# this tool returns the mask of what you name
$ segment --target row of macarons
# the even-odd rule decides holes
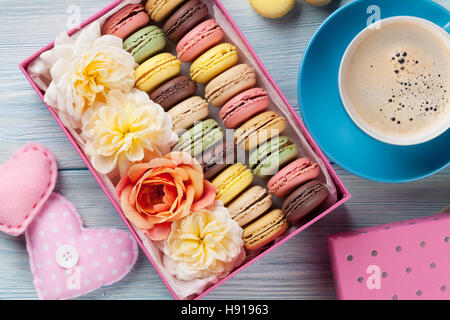
[[[197,90],[197,83],[206,84],[205,96],[213,106],[222,107],[220,116],[227,128],[235,128],[244,123],[235,133],[234,141],[247,151],[257,148],[250,156],[250,164],[256,176],[265,177],[275,174],[275,169],[297,157],[298,149],[289,138],[279,135],[286,127],[285,119],[272,111],[264,111],[270,106],[270,98],[263,88],[253,88],[256,83],[256,73],[251,66],[244,64],[236,65],[239,59],[237,49],[229,43],[218,44],[225,34],[214,19],[199,23],[207,17],[207,7],[200,0],[190,0],[176,11],[166,22],[162,30],[155,26],[147,26],[130,35],[120,34],[122,38],[129,36],[124,43],[124,49],[130,52],[138,63],[145,61],[136,70],[136,87],[149,93],[152,99],[172,114],[175,130],[188,129],[196,122],[207,118],[209,114],[209,103],[200,97],[192,97]],[[194,156],[203,155],[200,161],[204,167],[206,179],[218,176],[212,181],[218,190],[218,196],[226,205],[235,199],[228,207],[233,217],[244,229],[244,241],[248,250],[256,249],[272,241],[287,229],[288,223],[297,221],[322,203],[328,196],[328,188],[318,181],[308,184],[294,192],[283,204],[283,210],[276,209],[266,213],[272,204],[271,193],[283,198],[304,182],[316,178],[319,174],[319,167],[307,158],[298,159],[272,177],[268,184],[269,191],[259,186],[250,187],[254,176],[244,164],[234,164],[222,172],[232,161],[213,161],[214,165],[208,165],[215,156],[228,156],[233,142],[214,147],[219,141],[223,141],[223,132],[215,120],[208,119],[195,126],[181,136],[174,150],[189,152]],[[103,26],[104,31],[114,21],[126,22],[125,15],[132,9],[131,19],[135,21],[144,9],[136,5],[128,5],[112,16]],[[155,54],[166,48],[164,33],[172,42],[181,39],[177,46],[178,59],[170,53]],[[179,75],[182,62],[194,61],[191,67],[191,78]],[[149,0],[146,5],[147,10],[152,7]],[[133,24],[129,22],[124,24],[129,28]],[[143,17],[144,25],[149,22]]]

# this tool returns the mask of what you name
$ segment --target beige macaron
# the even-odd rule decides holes
[[[242,92],[255,86],[256,82],[256,74],[254,68],[246,64],[239,64],[221,74],[209,82],[205,89],[205,96],[212,105],[217,107],[221,107],[233,97]]]
[[[288,227],[288,223],[283,213],[280,209],[275,209],[266,214],[250,224],[244,228],[243,239],[245,246],[247,250],[254,250],[258,249],[276,239],[286,231]]]
[[[184,129],[188,129],[193,126],[195,122],[200,121],[207,118],[209,114],[209,103],[204,99],[198,96],[194,96],[178,104],[167,112],[172,116],[173,126],[174,131],[180,131]]]
[[[236,199],[227,207],[233,220],[235,220],[241,227],[249,223],[257,218],[267,211],[271,207],[272,203],[272,197],[264,187],[258,186],[253,186],[247,190]]]
[[[264,142],[277,135],[279,135],[286,129],[286,119],[282,117],[273,111],[268,111],[261,113],[246,122],[235,131],[234,138],[235,143],[245,150],[248,151],[253,149]]]

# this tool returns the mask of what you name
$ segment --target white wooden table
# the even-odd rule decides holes
[[[0,5],[0,92],[0,162],[5,162],[16,149],[30,141],[37,141],[47,146],[56,154],[60,170],[56,190],[75,204],[88,227],[112,227],[127,229],[122,221],[50,114],[19,70],[18,63],[54,39],[58,33],[67,29],[68,10],[72,6],[78,6],[83,20],[108,4],[111,0],[36,0],[32,1],[16,0],[1,0]],[[353,175],[337,166],[333,166],[354,197],[345,205],[242,272],[208,295],[205,299],[334,299],[335,295],[327,251],[326,236],[337,232],[418,217],[437,213],[450,202],[450,168],[421,181],[398,185],[381,184],[365,180]],[[350,1],[333,0],[332,4],[323,8],[312,7],[299,0],[295,10],[285,17],[277,20],[264,19],[254,13],[246,0],[223,0],[225,5],[290,102],[298,110],[297,89],[297,75],[301,58],[310,38],[325,18],[338,7]],[[14,238],[0,233],[0,299],[36,299],[29,266],[24,237]],[[83,298],[89,299],[172,299],[171,295],[145,256],[141,254],[133,271],[119,283],[96,291]],[[441,4],[450,10],[450,0],[437,0]]]

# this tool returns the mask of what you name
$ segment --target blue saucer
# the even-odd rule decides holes
[[[338,86],[338,71],[343,54],[354,37],[367,26],[367,21],[371,14],[366,13],[368,6],[377,5],[380,9],[382,19],[394,16],[414,16],[426,19],[442,27],[447,26],[450,20],[450,11],[429,0],[356,0],[340,8],[327,18],[313,37],[304,55],[299,73],[298,94],[303,119],[310,133],[324,153],[344,169],[364,178],[381,182],[396,183],[417,180],[435,173],[450,164],[450,130],[430,141],[412,146],[399,146],[383,143],[364,133],[349,117],[341,101]]]

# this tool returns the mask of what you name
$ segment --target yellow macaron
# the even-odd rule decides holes
[[[166,81],[176,76],[180,73],[181,69],[181,61],[179,60],[173,55],[169,53],[161,53],[149,59],[138,67],[135,72],[135,87],[143,91],[150,92]]]
[[[208,82],[215,77],[221,73],[237,64],[238,60],[238,53],[235,46],[228,43],[224,43],[216,46],[209,50],[194,61],[192,65],[190,70],[191,78],[195,81],[199,83],[204,84]]]
[[[257,13],[264,17],[269,18],[277,18],[281,17],[285,15],[295,6],[296,0],[249,0],[250,4]]]
[[[217,198],[223,201],[224,205],[228,203],[232,200],[248,187],[252,182],[254,177],[250,169],[248,169],[246,165],[238,163],[229,167],[221,173],[214,179],[212,183],[216,187],[217,191]]]
[[[153,21],[160,22],[167,17],[168,17],[171,12],[178,7],[181,3],[185,1],[186,0],[148,0],[146,3],[145,8]]]

